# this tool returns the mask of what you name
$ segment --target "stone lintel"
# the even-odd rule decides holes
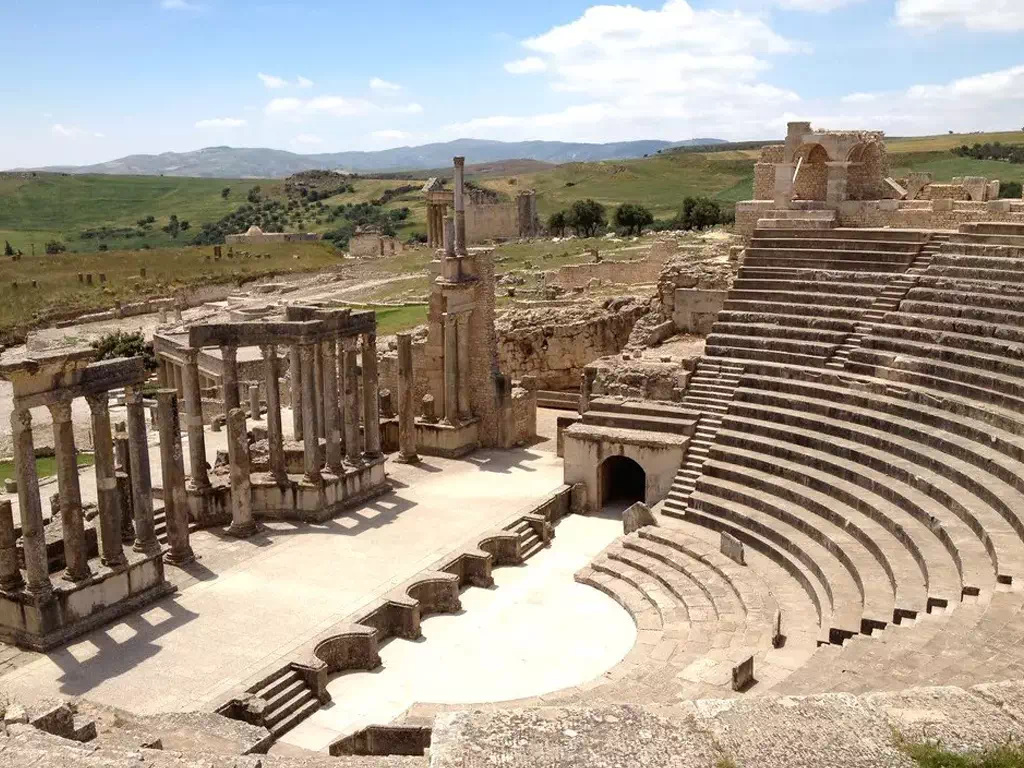
[[[142,384],[146,378],[146,371],[141,357],[118,359],[93,363],[76,371],[69,381],[41,372],[31,375],[23,373],[15,374],[9,380],[14,383],[15,397],[19,407],[29,408],[48,405],[74,398],[101,394],[110,390]]]
[[[589,425],[578,423],[564,429],[564,436],[590,442],[613,442],[628,445],[659,448],[682,448],[689,442],[689,437],[664,433],[655,433],[637,430]]]
[[[195,348],[218,347],[248,347],[272,344],[288,346],[295,344],[311,344],[327,341],[339,335],[352,336],[376,331],[375,312],[365,311],[348,314],[346,309],[346,314],[333,315],[321,319],[294,321],[289,320],[212,324],[192,326],[189,330],[188,346]]]

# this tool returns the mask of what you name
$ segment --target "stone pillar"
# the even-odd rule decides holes
[[[77,457],[71,417],[71,400],[48,405],[52,417],[64,548],[66,565],[65,579],[76,582],[87,579],[91,574],[88,564],[88,555],[86,546],[80,487],[78,475]]]
[[[250,410],[250,419],[257,420],[261,417],[260,406],[259,388],[257,384],[250,384],[248,390],[248,395]]]
[[[299,346],[293,345],[289,352],[290,390],[290,394],[293,422],[293,430],[294,440],[299,441],[303,440],[303,431],[304,421],[302,405],[302,372],[300,350]]]
[[[850,163],[844,162],[826,162],[827,170],[827,186],[826,201],[829,203],[837,204],[848,200],[848,171]]]
[[[173,389],[162,389],[157,392],[158,421],[165,518],[169,549],[165,559],[172,564],[183,565],[196,560],[189,542],[189,513],[184,474],[177,395]]]
[[[121,535],[123,544],[131,544],[135,538],[134,523],[134,510],[131,479],[131,469],[128,436],[123,422],[118,425],[114,438],[114,445],[116,465],[116,476],[118,484],[118,497],[121,520]]]
[[[456,252],[455,247],[455,225],[452,218],[449,216],[444,219],[443,226],[443,246],[446,257],[454,257]]]
[[[237,356],[237,348],[233,346],[226,346],[221,348],[222,358],[222,388],[225,414],[231,410],[240,407],[240,403],[238,383]]]
[[[49,578],[43,519],[31,426],[31,411],[26,408],[19,408],[16,402],[11,418],[19,501],[19,509],[22,525],[22,542],[27,580],[26,588],[41,602],[48,600],[52,594],[52,587]]]
[[[12,591],[20,589],[24,583],[19,566],[12,506],[9,500],[0,501],[0,590],[7,591]]]
[[[359,423],[360,419],[358,397],[357,366],[357,351],[355,347],[355,340],[351,338],[344,338],[343,344],[344,390],[346,459],[351,464],[359,464],[361,457]]]
[[[455,220],[455,237],[454,242],[456,255],[466,255],[467,251],[464,199],[464,169],[465,161],[464,157],[454,157],[454,198]]]
[[[362,375],[363,389],[362,396],[364,431],[364,452],[367,457],[378,457],[381,453],[379,414],[379,388],[376,332],[362,335]]]
[[[170,387],[169,364],[165,358],[160,358],[157,372],[158,380],[158,384],[162,387]]]
[[[414,395],[415,391],[411,333],[401,333],[397,335],[398,351],[398,407],[399,429],[399,451],[398,460],[407,463],[419,462],[416,446],[415,416],[416,406]]]
[[[227,531],[230,535],[240,538],[246,538],[256,533],[257,529],[252,513],[251,502],[250,458],[245,413],[241,408],[234,408],[227,415],[227,430],[231,491],[231,500],[232,522]]]
[[[152,498],[152,485],[148,446],[147,430],[141,389],[131,388],[126,389],[126,399],[129,452],[135,532],[134,551],[150,555],[158,554],[162,548],[156,538]]]
[[[316,433],[319,438],[326,438],[324,412],[323,362],[322,355],[322,346],[318,343],[313,347],[314,359],[314,366],[313,370],[314,382],[314,413],[316,428]]]
[[[456,322],[456,315],[447,312],[444,317],[444,391],[445,395],[444,410],[444,419],[446,423],[454,425],[458,420],[458,380],[459,376],[458,359],[458,344]]]
[[[582,416],[589,408],[589,405],[592,394],[593,385],[596,374],[592,369],[585,369],[581,376],[580,396],[579,405],[579,411]]]
[[[774,204],[776,209],[789,209],[792,205],[794,186],[794,181],[793,177],[795,169],[795,164],[789,163],[777,163],[775,167]]]
[[[201,490],[211,487],[207,467],[205,436],[203,421],[201,387],[198,360],[199,349],[185,349],[184,379],[185,407],[190,459],[191,481],[194,489]]]
[[[336,340],[332,339],[322,344],[323,392],[324,428],[326,439],[326,465],[334,473],[341,474],[342,470],[341,426],[340,421],[338,393]]]
[[[457,359],[458,381],[457,393],[458,403],[458,411],[460,418],[466,419],[471,415],[471,411],[468,373],[470,369],[469,357],[470,353],[469,313],[465,312],[457,316],[456,324],[457,332]]]
[[[266,396],[267,402],[267,426],[269,461],[270,471],[277,482],[283,482],[287,480],[285,455],[284,456],[277,349],[275,345],[266,345],[261,347],[261,352],[264,360]]]
[[[315,355],[314,346],[310,344],[304,344],[299,347],[299,355],[301,364],[303,432],[304,436],[304,469],[305,479],[310,482],[316,483],[320,482],[319,441],[315,421],[315,404],[314,359]]]
[[[100,557],[103,565],[112,568],[122,566],[127,562],[122,547],[122,514],[115,472],[114,449],[110,418],[108,395],[104,393],[87,397],[87,401],[90,408],[94,450],[94,466],[96,479],[99,522],[97,527]]]

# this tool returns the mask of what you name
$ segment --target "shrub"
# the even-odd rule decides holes
[[[64,253],[67,249],[65,244],[57,240],[50,240],[45,245],[45,252],[49,255]]]
[[[117,330],[102,337],[91,344],[92,348],[97,351],[96,360],[105,360],[119,358],[142,356],[146,369],[151,371],[157,369],[157,360],[154,353],[152,343],[147,343],[141,332],[128,332]]]
[[[589,198],[585,200],[574,202],[570,209],[566,223],[573,228],[578,237],[594,237],[599,230],[607,226],[607,222],[604,206]]]
[[[653,215],[648,209],[641,205],[630,203],[624,203],[615,211],[615,225],[629,234],[641,235],[644,227],[651,225],[654,221]]]
[[[4,256],[14,256],[15,254],[14,250],[9,241],[5,241],[4,252]]]
[[[1021,182],[1011,181],[1009,182],[1000,182],[999,198],[1008,199],[1022,199],[1022,186]]]
[[[226,187],[221,190],[221,197],[226,200],[230,194],[231,190],[231,188],[230,187]]]
[[[560,237],[564,236],[568,224],[566,211],[562,210],[554,213],[548,218],[547,226],[548,231],[552,234],[556,234]]]

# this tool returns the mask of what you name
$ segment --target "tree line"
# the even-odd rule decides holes
[[[642,205],[634,203],[623,203],[614,210],[612,221],[616,232],[623,235],[640,235],[646,228],[657,231],[674,230],[703,230],[718,224],[725,224],[735,222],[734,212],[721,206],[718,202],[706,197],[686,197],[678,214],[668,219],[658,221],[649,209]],[[550,234],[562,237],[569,230],[579,237],[593,237],[610,227],[605,206],[589,198],[572,203],[570,208],[552,213],[547,220],[547,229]]]

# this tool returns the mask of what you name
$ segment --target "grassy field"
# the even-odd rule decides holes
[[[55,475],[57,471],[56,458],[52,457],[36,458],[36,469],[38,477],[42,478]],[[15,477],[15,467],[13,461],[0,462],[0,485],[7,479]],[[95,460],[93,454],[78,453],[77,458],[77,463],[80,467],[93,465]]]

